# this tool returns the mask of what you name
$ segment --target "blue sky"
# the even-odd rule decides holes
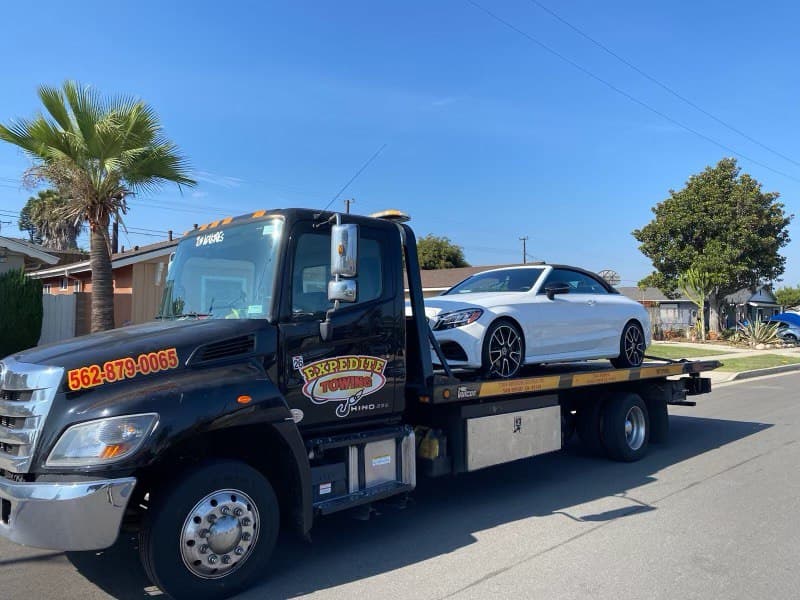
[[[7,27],[0,44],[4,67],[0,88],[0,122],[38,111],[37,85],[75,79],[109,93],[135,94],[156,107],[167,133],[189,157],[200,185],[182,193],[168,186],[155,196],[132,199],[129,227],[181,232],[192,225],[261,208],[293,206],[323,207],[379,148],[386,147],[340,197],[355,197],[354,212],[369,213],[390,207],[410,212],[417,234],[446,235],[463,247],[471,264],[486,265],[520,261],[522,236],[529,236],[528,253],[534,258],[620,272],[624,285],[632,285],[652,269],[629,232],[651,220],[650,208],[694,173],[735,151],[755,161],[740,159],[740,166],[763,183],[766,191],[780,191],[788,213],[795,213],[800,183],[800,80],[797,75],[799,5],[789,2],[759,3],[736,1],[650,3],[537,0],[567,21],[706,110],[791,160],[786,160],[703,115],[598,48],[530,0],[474,0],[499,17],[635,99],[729,148],[725,150],[621,95],[464,0],[432,2],[161,2],[142,0],[132,3],[37,1],[35,19],[23,3],[7,3],[2,10]],[[0,215],[20,209],[30,194],[18,182],[29,161],[9,145],[0,145]],[[795,241],[783,251],[788,258],[785,284],[800,284],[800,253]],[[159,238],[130,233],[121,243],[144,245]],[[1,230],[16,235],[15,221]]]

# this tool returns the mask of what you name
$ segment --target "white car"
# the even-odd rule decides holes
[[[599,276],[578,268],[559,265],[531,265],[490,270],[469,277],[440,296],[425,299],[425,312],[435,336],[449,365],[456,368],[479,369],[490,377],[514,377],[524,365],[529,364],[609,358],[615,367],[634,367],[642,364],[645,349],[651,342],[650,316],[642,305],[622,295]]]

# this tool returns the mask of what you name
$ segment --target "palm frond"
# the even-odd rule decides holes
[[[47,111],[64,132],[71,131],[75,128],[75,123],[71,116],[66,104],[64,96],[60,90],[51,86],[41,86],[38,91],[38,94]]]

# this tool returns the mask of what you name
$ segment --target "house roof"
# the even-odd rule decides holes
[[[5,248],[9,251],[17,254],[21,254],[29,258],[37,260],[44,263],[52,265],[58,262],[59,258],[51,253],[41,246],[19,239],[0,236],[0,247]]]
[[[130,250],[112,254],[112,269],[118,268],[170,254],[178,243],[177,240],[167,240],[144,246],[135,246]],[[84,261],[67,264],[31,272],[29,276],[38,279],[91,271],[90,261]]]
[[[668,303],[683,302],[692,302],[688,297],[683,294],[674,299],[667,297],[660,289],[653,287],[646,287],[643,290],[637,287],[618,287],[617,290],[622,294],[631,299],[641,302],[664,302]]]
[[[736,292],[725,297],[725,300],[731,304],[740,305],[749,303],[754,305],[771,306],[779,306],[776,298],[769,288],[762,286],[754,290],[747,288],[740,289]]]

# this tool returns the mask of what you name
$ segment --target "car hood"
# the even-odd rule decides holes
[[[448,296],[439,296],[425,299],[425,315],[430,318],[442,313],[472,308],[490,308],[519,302],[530,295],[528,292],[489,292],[487,293],[470,293]]]

